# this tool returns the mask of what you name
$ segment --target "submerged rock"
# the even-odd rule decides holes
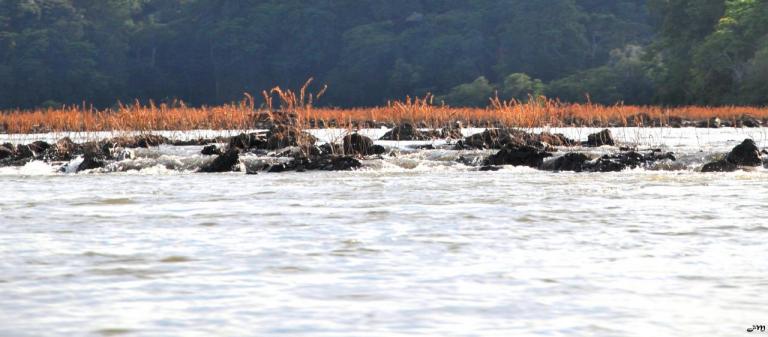
[[[721,172],[733,172],[737,170],[738,166],[734,164],[728,162],[724,159],[708,163],[703,166],[701,171],[702,173]]]
[[[507,145],[496,154],[489,157],[486,162],[486,166],[505,165],[522,166],[526,166],[534,168],[539,168],[543,163],[543,159],[552,156],[551,154],[534,147],[526,145]]]
[[[362,163],[356,159],[351,157],[345,156],[328,156],[324,157],[321,157],[317,160],[309,167],[306,169],[316,169],[330,171],[343,171],[350,170],[362,167]]]
[[[239,163],[239,151],[234,148],[230,148],[225,152],[214,159],[211,163],[204,166],[200,168],[199,172],[208,173],[215,173],[228,172],[233,171],[235,166]]]
[[[616,143],[614,139],[610,130],[606,129],[602,131],[588,136],[588,139],[585,145],[590,147],[611,146],[615,146]]]
[[[703,166],[701,172],[707,173],[710,172],[732,172],[737,170],[741,167],[757,167],[763,164],[760,151],[752,139],[745,139],[742,143],[733,148],[724,159],[712,162],[709,163]]]
[[[501,170],[501,167],[499,166],[493,166],[487,165],[489,166],[484,166],[480,167],[479,171],[484,172],[493,172]]]

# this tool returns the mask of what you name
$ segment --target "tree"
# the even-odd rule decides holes
[[[494,88],[485,77],[478,77],[474,82],[459,85],[451,89],[447,95],[438,99],[450,105],[457,106],[479,107],[486,105],[493,94]]]
[[[514,73],[507,76],[504,80],[501,92],[503,99],[515,99],[521,101],[527,101],[530,96],[536,97],[542,95],[544,92],[544,85],[541,80],[533,79],[526,74],[520,73]]]

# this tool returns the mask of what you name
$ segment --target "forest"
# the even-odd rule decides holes
[[[453,106],[486,106],[490,97],[523,100],[542,95],[568,102],[650,104],[667,106],[690,105],[768,105],[768,1],[762,0],[0,0],[0,109],[24,109],[89,104],[106,108],[121,102],[185,102],[193,106],[221,104],[242,99],[245,92],[256,94],[275,85],[297,88],[311,77],[330,88],[318,104],[342,107],[384,105],[388,99],[434,94],[438,102]]]

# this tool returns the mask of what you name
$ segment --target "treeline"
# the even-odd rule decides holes
[[[310,76],[331,88],[321,103],[339,106],[368,106],[384,104],[388,98],[435,93],[440,100],[452,105],[485,105],[491,96],[522,99],[541,94],[570,101],[618,102],[650,104],[768,104],[768,1],[757,0],[0,0],[0,108],[22,108],[87,103],[102,107],[136,99],[162,101],[182,100],[193,105],[222,103],[241,99],[244,92],[256,93],[273,86],[298,87]]]

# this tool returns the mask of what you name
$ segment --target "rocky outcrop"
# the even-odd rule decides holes
[[[204,155],[221,155],[222,151],[215,145],[207,145],[201,150],[201,154]]]
[[[701,171],[706,173],[709,172],[732,172],[737,170],[742,167],[757,167],[763,164],[760,151],[752,139],[745,139],[742,143],[733,148],[731,152],[729,152],[725,158],[717,161],[711,162],[703,166]]]
[[[589,135],[587,142],[583,144],[589,147],[612,146],[616,145],[615,141],[610,130],[606,129],[602,131],[594,134]]]
[[[762,122],[758,119],[750,115],[746,114],[743,114],[736,122],[736,126],[740,127],[753,128],[757,128],[762,126]]]
[[[143,134],[145,135],[130,136],[116,137],[109,140],[108,143],[110,143],[112,147],[133,148],[144,148],[155,147],[164,144],[170,143],[169,139],[163,136],[150,134]]]
[[[65,137],[58,140],[54,146],[50,148],[46,155],[46,159],[53,161],[68,161],[73,159],[77,156],[83,153],[83,148],[81,145],[74,143],[69,137]]]
[[[738,166],[750,166],[754,167],[762,165],[762,161],[759,148],[756,145],[752,139],[745,139],[742,143],[733,148],[731,152],[727,156],[725,160]]]
[[[233,171],[235,167],[239,162],[239,153],[237,149],[231,148],[225,152],[217,157],[210,163],[200,168],[199,172],[208,173],[214,173],[229,172]]]
[[[404,141],[408,141],[429,140],[433,138],[423,133],[416,128],[410,123],[402,123],[404,124],[397,125],[391,130],[384,134],[379,140]]]
[[[497,153],[489,157],[485,163],[485,166],[511,165],[514,166],[525,166],[535,168],[539,168],[543,163],[543,159],[552,156],[551,154],[534,147],[526,145],[520,145],[510,144],[505,146]]]
[[[276,125],[267,132],[243,134],[230,138],[229,147],[244,150],[254,149],[271,150],[277,150],[282,148],[294,146],[307,147],[313,146],[318,141],[315,137],[294,127],[281,125]]]
[[[619,172],[627,169],[644,168],[650,168],[659,162],[666,161],[675,161],[676,159],[672,153],[664,153],[660,151],[653,151],[646,153],[639,153],[635,151],[624,151],[622,152],[605,155],[595,160],[591,159],[587,154],[579,153],[569,153],[544,164],[543,170],[559,172],[560,171],[583,172]]]
[[[13,144],[7,143],[0,145],[0,160],[2,160],[13,157],[15,153],[15,148]]]
[[[526,145],[547,148],[547,145],[556,146],[570,146],[577,143],[561,134],[553,134],[545,132],[540,134],[529,133],[522,130],[501,128],[499,129],[488,129],[480,133],[465,138],[456,145],[456,149],[500,149],[507,145]]]
[[[107,155],[103,151],[101,146],[97,143],[91,143],[84,145],[84,149],[83,160],[79,165],[76,171],[79,172],[86,170],[90,170],[100,168],[102,168],[106,166]]]
[[[657,162],[666,160],[675,161],[676,159],[673,153],[665,153],[658,151],[653,151],[643,154],[633,151],[623,152],[613,154],[605,155],[594,162],[585,162],[582,168],[583,171],[596,172],[618,172],[626,169],[647,168]]]
[[[350,155],[363,155],[363,156],[371,154],[370,148],[374,145],[373,141],[369,138],[356,133],[348,135],[343,138],[343,149],[345,154]]]
[[[563,171],[582,172],[584,169],[585,163],[591,159],[586,154],[580,153],[568,153],[556,159],[547,167],[545,167],[546,170],[557,171],[555,172]]]

